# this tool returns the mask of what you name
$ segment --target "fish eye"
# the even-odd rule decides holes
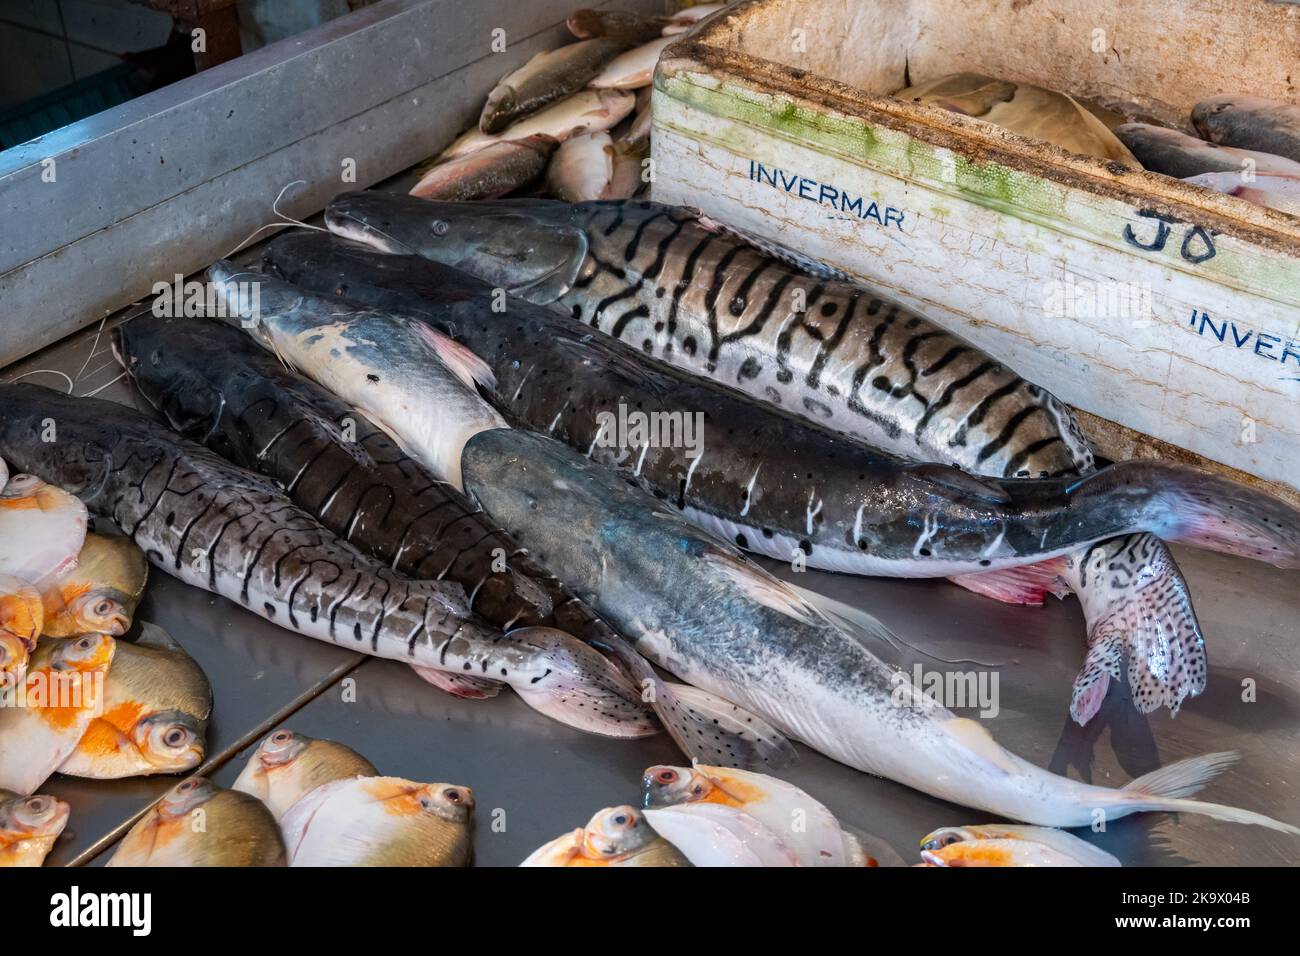
[[[188,734],[183,727],[173,727],[164,734],[163,741],[166,746],[174,748],[182,745],[188,738]]]
[[[78,640],[75,646],[79,649],[84,650],[89,650],[94,646],[94,642],[92,638],[87,636]]]
[[[187,793],[192,791],[197,788],[198,782],[196,778],[191,778],[178,785],[176,789],[177,793]]]
[[[459,805],[464,800],[462,793],[458,790],[449,788],[443,791],[443,795],[450,803]]]
[[[656,773],[654,779],[656,783],[666,785],[676,782],[678,778],[677,772],[674,769],[666,768]]]
[[[619,826],[623,826],[629,824],[629,817],[625,814],[618,814],[613,818],[613,822]]]
[[[48,796],[40,795],[29,798],[26,802],[26,809],[35,815],[43,814],[52,806],[52,800]]]
[[[441,220],[436,220],[432,225],[432,231],[435,236],[445,236],[448,232],[450,227],[448,222]]]
[[[115,607],[115,602],[105,599],[96,604],[93,609],[95,614],[102,617],[106,617],[114,611]]]
[[[287,743],[293,739],[293,732],[288,730],[281,730],[272,735],[270,739],[272,743],[281,744]]]
[[[12,476],[3,491],[6,496],[12,495],[19,496],[25,494],[38,487],[43,483],[37,476],[26,473]]]
[[[944,847],[949,846],[961,841],[960,835],[956,833],[945,833],[937,842],[940,847]]]

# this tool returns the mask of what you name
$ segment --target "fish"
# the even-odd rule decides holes
[[[0,492],[0,574],[13,576],[28,582],[42,593],[75,569],[86,534],[88,518],[84,505],[69,493],[29,474],[13,474]]]
[[[138,820],[121,840],[106,865],[110,867],[277,867],[286,865],[285,843],[270,811],[257,799],[247,794],[222,788],[203,777],[191,777],[172,788]]]
[[[33,651],[22,684],[7,688],[0,703],[0,788],[30,796],[73,754],[91,721],[103,710],[105,677],[116,652],[116,639],[106,635],[87,635],[70,641],[42,640]]]
[[[1082,839],[1063,830],[1008,824],[989,824],[939,828],[922,838],[921,849],[925,852],[942,854],[945,849],[959,843],[972,843],[977,845],[975,853],[967,857],[960,856],[961,851],[950,851],[948,856],[941,855],[935,862],[939,865],[976,865],[965,860],[981,856],[986,862],[981,865],[999,865],[992,862],[998,858],[998,853],[989,851],[1000,849],[1008,852],[1006,859],[1018,861],[1027,858],[1008,845],[1013,841],[1022,841],[1029,846],[1029,858],[1041,852],[1034,847],[1045,847],[1061,858],[1071,860],[1069,864],[1060,863],[1055,865],[1118,867],[1122,865],[1117,858]],[[1010,862],[1002,865],[1028,865],[1023,862]]]
[[[291,866],[360,866],[461,867],[469,865],[472,855],[473,792],[468,787],[442,783],[419,783],[396,777],[360,777],[332,781],[312,789],[286,812],[281,821]]]
[[[687,803],[646,810],[645,815],[651,826],[681,852],[695,867],[792,867],[802,865],[797,855],[781,837],[751,815],[735,807],[711,803]]]
[[[548,842],[525,859],[519,866],[526,867],[683,867],[692,865],[679,850],[652,829],[641,812],[628,804],[599,810],[587,824]]]
[[[1238,171],[1206,173],[1188,178],[1183,181],[1217,192],[1238,197],[1255,204],[1279,210],[1294,216],[1300,216],[1300,176],[1278,175],[1255,175],[1248,178]]]
[[[670,23],[664,27],[663,32],[664,36],[671,36],[691,31],[704,18],[728,6],[728,3],[700,3],[686,8],[677,12],[672,18]]]
[[[126,536],[88,533],[79,555],[77,568],[43,596],[44,613],[42,633],[50,637],[71,637],[86,633],[104,633],[120,637],[131,629],[135,611],[143,595],[148,577],[148,563],[142,551]]]
[[[472,611],[496,627],[551,626],[572,634],[611,658],[687,755],[715,762],[728,759],[772,766],[791,762],[794,749],[760,719],[699,690],[664,680],[626,641],[514,541],[475,504],[402,451],[389,435],[320,386],[289,369],[240,330],[221,323],[142,316],[115,328],[112,345],[141,398],[187,438],[200,441],[227,460],[276,480],[299,506],[348,542],[407,577],[450,580],[464,587]],[[494,693],[498,685],[456,675],[456,684],[438,686],[461,697]],[[268,284],[265,308],[274,308]]]
[[[1050,846],[1026,840],[1016,839],[978,839],[954,843],[936,850],[922,850],[923,866],[954,867],[1077,867],[1085,865]]]
[[[1220,145],[1258,151],[1300,162],[1300,106],[1289,102],[1242,94],[1223,94],[1200,101],[1193,108],[1191,115],[1192,123],[1203,138]]]
[[[1178,178],[1186,178],[1205,173],[1236,173],[1300,175],[1300,162],[1267,153],[1221,145],[1192,136],[1179,130],[1142,123],[1126,123],[1115,128],[1114,132],[1147,170]]]
[[[863,302],[865,291],[845,284],[811,279],[724,234],[697,227],[679,252],[718,241],[723,262],[711,264],[700,280],[713,282],[714,269],[734,257],[742,269],[757,260],[732,300],[742,299],[755,277],[780,272],[774,291],[795,285],[811,303],[826,297],[817,321],[843,311],[840,325],[811,325],[807,344],[767,333],[746,347],[720,333],[710,317],[716,299],[689,297],[667,311],[657,295],[634,283],[638,274],[663,269],[636,250],[657,247],[674,274],[685,268],[667,252],[693,222],[690,212],[675,209],[661,221],[654,213],[672,208],[629,204],[499,203],[476,213],[446,204],[432,211],[400,198],[355,192],[335,198],[325,216],[331,230],[404,258],[382,277],[374,260],[338,252],[352,276],[348,295],[402,309],[428,312],[456,280],[442,274],[436,283],[409,278],[421,271],[408,257],[413,252],[467,271],[600,330],[688,373],[704,374],[824,427],[844,432],[856,421],[860,432],[848,436],[874,448],[854,450],[773,420],[762,444],[746,440],[754,410],[686,381],[667,381],[630,356],[616,363],[586,339],[566,343],[568,363],[594,391],[591,397],[541,390],[519,378],[539,361],[534,355],[558,352],[551,328],[532,335],[528,353],[502,354],[519,346],[479,331],[493,313],[457,316],[457,331],[475,329],[475,347],[493,360],[503,395],[513,396],[511,412],[554,421],[572,445],[595,449],[593,402],[634,405],[649,398],[668,419],[707,409],[701,457],[686,461],[684,448],[652,448],[629,459],[618,449],[610,453],[639,479],[660,475],[656,489],[712,530],[760,554],[830,570],[909,576],[960,575],[959,582],[1005,600],[1042,604],[1046,594],[1078,587],[1085,609],[1098,609],[1087,621],[1091,644],[1102,641],[1107,611],[1126,601],[1125,619],[1142,626],[1124,638],[1134,655],[1153,649],[1204,665],[1204,643],[1185,584],[1166,547],[1153,537],[1117,553],[1115,575],[1079,575],[1092,553],[1047,553],[1041,527],[1017,539],[986,513],[978,522],[985,532],[966,536],[968,565],[942,564],[943,551],[931,542],[952,512],[916,523],[913,512],[929,513],[934,494],[960,495],[990,508],[1031,486],[990,481],[934,464],[904,468],[882,451],[941,460],[943,455],[959,455],[967,471],[980,471],[974,433],[987,419],[1004,415],[1002,404],[1021,408],[986,439],[995,452],[1007,444],[1006,434],[1022,431],[1009,461],[986,470],[1026,478],[1024,464],[1073,488],[1073,476],[1094,462],[1068,410],[1052,396],[1004,371],[960,340],[896,308]],[[934,384],[926,405],[948,400],[965,419],[962,444],[945,448],[947,429],[913,431],[910,408],[875,388],[861,389],[862,368],[878,364],[891,354],[899,376],[913,374],[922,362],[953,378]],[[894,461],[895,473],[928,480],[914,485],[921,498],[907,502],[892,548],[869,528],[884,522],[878,503],[895,499],[866,491],[863,464]],[[1153,657],[1147,673],[1182,676],[1140,699],[1178,704],[1201,689],[1194,675],[1204,667],[1162,668]],[[770,349],[777,372],[757,388],[747,370],[762,367],[755,356]],[[742,331],[751,334],[782,313],[775,306],[751,313]],[[841,342],[845,355],[832,364],[815,357],[824,338]],[[1027,566],[1030,553],[1048,563],[990,579],[987,572],[999,565]],[[988,373],[988,391],[965,396],[959,386]],[[1233,485],[1232,497],[1247,494],[1271,515],[1280,505]],[[1072,698],[1092,702],[1082,670]],[[426,238],[432,221],[444,223],[446,241]],[[594,263],[621,261],[618,281]],[[709,474],[726,462],[731,478],[721,485]],[[775,388],[801,368],[800,382],[786,385],[789,401]],[[817,391],[805,385],[814,372],[829,380]],[[709,336],[715,336],[711,360],[699,361]],[[337,281],[318,265],[312,282]],[[1187,635],[1176,647],[1159,639],[1164,635]],[[1294,510],[1284,508],[1278,515],[1295,527]],[[1079,706],[1074,716],[1085,723],[1093,714]],[[1162,533],[1186,536],[1192,527],[1174,532],[1166,521]],[[382,289],[411,289],[417,292],[395,297]],[[807,318],[792,312],[781,327]],[[679,326],[666,342],[659,330]],[[1122,534],[1138,528],[1112,528],[1105,534]],[[547,365],[567,379],[576,373]],[[975,526],[974,521],[960,524],[964,536]],[[590,284],[579,273],[596,273]]]
[[[621,139],[617,142],[606,132],[593,132],[571,138],[561,145],[547,170],[548,191],[558,198],[574,202],[599,199],[629,199],[642,187],[642,161],[647,154],[648,139]]]
[[[70,814],[70,807],[66,802],[47,795],[26,796],[0,788],[0,867],[40,867],[66,825]]]
[[[294,632],[374,656],[405,662],[423,674],[473,672],[475,678],[510,685],[529,706],[570,726],[617,737],[650,735],[659,729],[638,693],[602,655],[560,630],[543,627],[518,628],[503,635],[471,614],[462,586],[451,582],[408,579],[360,552],[299,508],[271,481],[238,468],[128,407],[102,400],[67,396],[38,385],[0,385],[0,443],[5,455],[81,494],[88,505],[127,532],[155,565],[181,581],[221,595]],[[41,421],[56,419],[61,439],[57,445],[40,441]]]
[[[0,688],[5,690],[16,685],[25,672],[30,653],[42,633],[44,618],[44,602],[39,592],[27,582],[11,575],[0,574]]]
[[[432,166],[420,178],[409,194],[423,199],[449,201],[465,201],[496,198],[524,187],[541,176],[558,144],[556,138],[543,134],[535,134],[522,139],[496,142],[470,153]]]
[[[988,122],[1025,137],[1043,140],[1072,153],[1093,156],[1135,169],[1142,168],[1131,152],[1101,120],[1066,93],[973,73],[956,73],[906,87],[892,94],[897,99],[930,105]]]
[[[672,25],[674,18],[663,16],[646,16],[628,11],[580,9],[570,14],[566,22],[571,34],[580,39],[603,37],[621,39],[630,43],[644,43],[662,34],[663,30]]]
[[[600,74],[605,67],[628,47],[628,41],[612,37],[595,37],[539,53],[522,66],[503,77],[491,91],[481,113],[478,128],[485,134],[499,134],[512,123],[580,90]]]
[[[499,133],[485,134],[476,125],[452,143],[439,157],[443,160],[457,159],[496,143],[525,140],[540,133],[560,142],[584,132],[611,129],[630,114],[635,104],[635,95],[622,90],[608,89],[584,89],[514,123]]]
[[[660,55],[664,49],[675,38],[669,36],[656,39],[614,57],[590,82],[591,87],[598,89],[634,90],[650,85]]]
[[[770,775],[697,764],[693,767],[654,766],[646,770],[643,777],[644,806],[653,808],[701,803],[715,804],[743,811],[769,830],[802,866],[871,866],[876,864],[863,852],[855,837],[846,832],[827,808],[800,788]]]
[[[328,783],[360,777],[379,777],[378,770],[365,758],[347,746],[330,740],[318,739],[281,727],[263,740],[233,784],[233,789],[256,797],[264,803],[278,822],[293,805],[316,788]]]
[[[201,764],[206,754],[206,732],[213,701],[211,686],[201,668],[165,630],[148,622],[142,622],[140,636],[135,642],[119,641],[105,683],[102,712],[90,721],[76,747],[58,769],[63,775],[102,779],[112,779],[189,771]]]
[[[1039,826],[1077,826],[1092,822],[1099,811],[1111,819],[1147,810],[1199,812],[1222,820],[1253,823],[1300,835],[1300,829],[1253,812],[1185,799],[1236,758],[1234,753],[1211,754],[1170,765],[1116,789],[1079,783],[1043,770],[1002,748],[976,720],[958,718],[926,696],[781,581],[746,559],[740,550],[691,525],[680,514],[608,469],[550,438],[510,427],[473,388],[491,376],[479,358],[415,319],[336,303],[333,308],[276,307],[277,300],[312,297],[271,287],[261,292],[262,309],[244,330],[345,400],[367,408],[367,414],[437,475],[455,481],[551,570],[562,569],[567,583],[644,655],[684,681],[760,715],[782,733],[858,770],[882,775],[938,797]],[[237,273],[221,268],[209,280],[225,284]]]

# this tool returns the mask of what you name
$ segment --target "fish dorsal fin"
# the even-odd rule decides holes
[[[1016,772],[1018,768],[1008,752],[996,742],[988,730],[974,720],[967,718],[953,718],[943,722],[942,727],[966,749],[1000,771],[1010,774]]]
[[[471,391],[476,391],[476,385],[480,385],[489,390],[494,390],[496,385],[495,375],[489,365],[469,348],[438,332],[426,324],[417,320],[411,320],[411,325],[421,339],[432,348],[446,367]]]
[[[593,333],[580,327],[571,329],[556,330],[554,343],[603,369],[612,369],[624,378],[634,383],[640,389],[648,390],[658,397],[665,398],[669,395],[665,382],[673,377],[657,368],[652,370],[646,365],[625,354],[623,350],[612,348],[610,339],[602,333]]]
[[[727,224],[702,215],[692,209],[700,225],[711,232],[727,234],[751,246],[762,253],[777,259],[815,278],[838,281],[853,281],[852,277],[846,272],[802,253],[774,240],[761,237]]]
[[[742,590],[747,597],[762,605],[810,626],[815,626],[828,623],[816,608],[802,598],[793,588],[736,555],[715,549],[704,554],[704,560]]]
[[[164,629],[152,623],[145,621],[140,621],[140,636],[134,641],[137,645],[175,652],[185,653],[183,647]]]
[[[1011,500],[1005,490],[990,482],[955,468],[936,463],[921,463],[907,467],[907,473],[915,478],[967,495],[996,504],[1008,504]]]

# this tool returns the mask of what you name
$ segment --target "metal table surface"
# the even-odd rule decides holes
[[[1172,760],[1212,751],[1239,749],[1242,761],[1209,785],[1202,797],[1300,824],[1300,599],[1293,574],[1245,560],[1176,548],[1206,634],[1210,660],[1207,690],[1172,717],[1165,711],[1140,717],[1121,681],[1089,727],[1079,728],[1068,717],[1070,686],[1084,654],[1083,618],[1074,599],[1040,608],[1006,607],[943,582],[870,579],[768,565],[779,575],[821,596],[843,617],[868,611],[889,626],[899,642],[873,649],[910,671],[977,671],[997,679],[999,713],[984,722],[1001,744],[1038,765],[1093,783],[1117,786]],[[541,843],[579,825],[601,807],[637,800],[640,772],[651,764],[684,762],[666,736],[628,743],[581,734],[533,712],[507,691],[492,701],[466,701],[445,696],[395,662],[372,660],[284,631],[226,600],[182,585],[155,568],[140,616],[167,628],[203,666],[213,684],[215,706],[205,773],[224,785],[232,782],[256,742],[278,725],[348,743],[388,774],[471,786],[478,802],[476,862],[488,865],[515,865]],[[915,863],[918,838],[937,826],[985,822],[983,815],[863,774],[800,747],[800,761],[783,775],[822,801],[844,821],[881,839],[885,861]],[[1300,861],[1300,840],[1260,828],[1234,825],[1189,815],[1145,814],[1109,823],[1105,833],[1079,833],[1131,865],[1292,865]],[[43,789],[72,803],[72,821],[49,859],[51,863],[103,863],[113,842],[175,778],[160,777],[110,782],[55,778]],[[132,398],[103,336],[92,327],[0,373],[2,382],[17,378],[67,388],[59,370],[75,381],[75,392],[130,402]]]

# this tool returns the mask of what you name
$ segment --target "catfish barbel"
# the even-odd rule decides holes
[[[765,250],[684,208],[645,202],[563,204],[541,199],[436,205],[367,191],[336,196],[325,212],[330,230],[392,253],[416,253],[458,268],[559,311],[686,371],[703,375],[878,448],[990,477],[1069,477],[1092,471],[1095,462],[1082,432],[1064,404],[953,334],[855,285],[798,270],[815,266],[777,247]],[[1206,673],[1204,644],[1185,582],[1166,546],[1148,533],[1108,540],[1043,563],[955,577],[961,585],[1011,603],[1042,603],[1047,593],[1078,592],[1088,622],[1089,652],[1075,683],[1070,712],[1083,724],[1100,708],[1111,678],[1118,678],[1126,650],[1135,703],[1145,712],[1164,704],[1176,711],[1184,697],[1202,692]],[[1158,533],[1198,546],[1294,567],[1300,539],[1293,510],[1264,495],[1240,488],[1221,506],[1208,496],[1174,495],[1178,508],[1197,502]],[[810,566],[877,574],[864,561],[856,568],[825,554],[810,539],[806,561]],[[918,522],[913,537],[918,552],[929,549],[930,524]],[[742,528],[750,547],[779,558],[764,539]]]
[[[889,777],[932,795],[1040,825],[1075,826],[1093,822],[1099,809],[1111,819],[1144,810],[1183,810],[1300,833],[1299,829],[1247,811],[1184,799],[1232,759],[1221,753],[1173,764],[1117,790],[1079,783],[1040,769],[1000,747],[984,728],[937,705],[780,581],[614,472],[544,435],[512,429],[473,389],[474,382],[491,383],[491,371],[469,352],[420,321],[312,295],[265,278],[248,333],[392,432],[409,452],[441,477],[456,481],[551,570],[562,570],[567,583],[651,659],[684,680],[753,711],[797,739],[850,766]],[[237,315],[245,315],[246,274],[220,262],[208,274]]]
[[[432,672],[464,673],[509,684],[530,707],[572,726],[612,736],[644,736],[658,730],[636,691],[601,655],[565,633],[546,627],[522,628],[503,635],[471,614],[462,586],[451,582],[410,580],[361,553],[298,507],[267,479],[244,471],[129,408],[109,401],[69,396],[34,384],[0,386],[0,454],[26,471],[77,495],[91,511],[109,517],[140,546],[154,565],[186,583],[225,596],[274,623],[357,652],[408,663],[423,676]],[[54,423],[57,441],[42,440],[48,423]]]
[[[144,314],[114,329],[114,349],[140,394],[184,436],[203,443],[229,461],[274,479],[294,502],[340,537],[409,578],[455,581],[465,588],[471,611],[501,629],[543,625],[566,631],[611,656],[635,686],[655,686],[648,703],[687,755],[772,767],[786,764],[794,753],[773,730],[760,729],[756,718],[696,689],[663,682],[632,647],[535,561],[475,504],[402,451],[389,435],[319,385],[295,373],[235,328],[205,320],[162,318]],[[425,678],[457,696],[490,696],[500,683],[483,674],[439,673]]]
[[[830,570],[912,577],[1035,572],[1082,557],[1084,562],[1045,573],[1046,588],[1061,573],[1079,594],[1095,638],[1077,685],[1073,710],[1087,719],[1100,703],[1107,685],[1092,677],[1119,665],[1111,655],[1117,643],[1139,645],[1129,672],[1135,703],[1145,713],[1167,703],[1175,712],[1184,695],[1204,687],[1206,668],[1202,643],[1182,582],[1160,540],[1145,532],[1178,535],[1182,522],[1234,508],[1276,515],[1279,523],[1300,530],[1300,519],[1287,507],[1236,484],[1186,468],[1150,462],[1120,463],[1086,480],[980,478],[940,464],[917,464],[869,447],[657,361],[550,310],[514,299],[502,314],[494,308],[492,288],[468,275],[416,256],[376,254],[349,240],[299,233],[279,237],[266,252],[270,268],[308,290],[342,294],[359,303],[421,317],[483,357],[496,375],[496,402],[516,418],[615,468],[679,509],[693,522],[749,550]],[[626,418],[650,423],[638,437],[620,434]],[[1118,569],[1132,564],[1143,571],[1124,577]]]

